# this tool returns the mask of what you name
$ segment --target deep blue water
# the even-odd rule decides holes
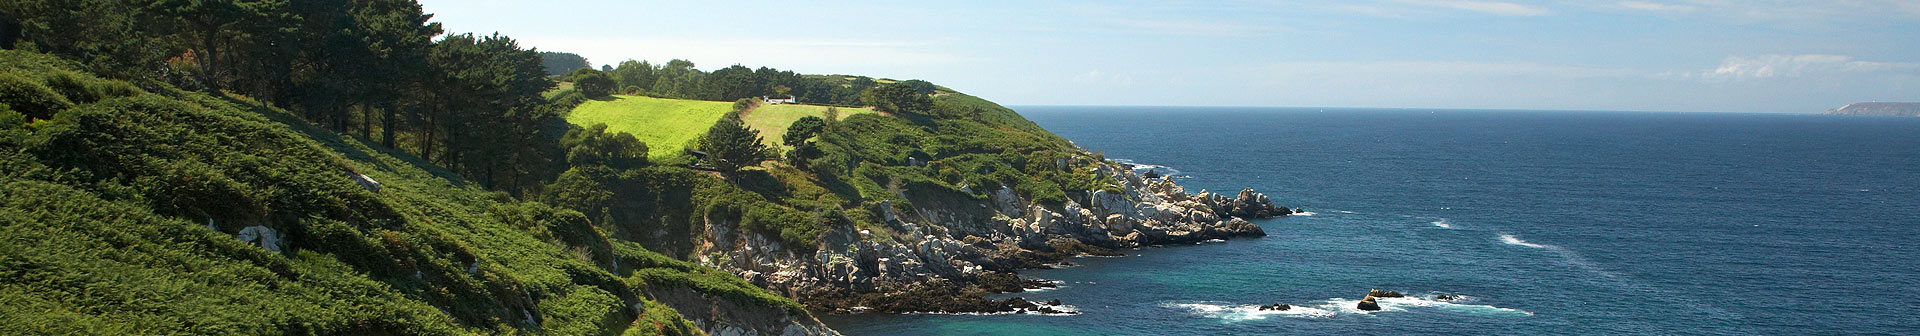
[[[1025,271],[1022,275],[1065,281],[1062,289],[1018,294],[1031,299],[1059,299],[1083,312],[1072,316],[853,315],[823,317],[849,335],[931,334],[935,335],[1304,334],[1920,334],[1920,149],[1920,118],[1748,114],[1530,111],[1127,107],[1020,107],[1021,114],[1079,145],[1136,162],[1170,166],[1191,191],[1258,188],[1285,206],[1303,207],[1316,215],[1260,221],[1270,237],[1201,245],[1139,249],[1119,258],[1075,258],[1076,268]],[[1450,303],[1428,300],[1385,301],[1386,312],[1362,313],[1347,308],[1372,287],[1415,294],[1458,293],[1469,298]],[[1299,306],[1288,313],[1261,313],[1253,307],[1273,302]]]

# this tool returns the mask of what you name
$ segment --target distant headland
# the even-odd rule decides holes
[[[1885,116],[1920,116],[1920,102],[1859,102],[1845,105],[1835,109],[1829,110],[1824,114],[1833,115],[1862,115]]]

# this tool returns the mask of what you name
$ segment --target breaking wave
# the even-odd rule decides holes
[[[1502,242],[1506,244],[1536,248],[1552,248],[1552,246],[1524,241],[1510,234],[1503,233],[1498,236]]]
[[[1403,312],[1411,310],[1431,310],[1483,316],[1533,316],[1532,312],[1517,309],[1475,304],[1473,298],[1463,296],[1454,300],[1435,300],[1416,297],[1376,298],[1376,302],[1381,306],[1381,311],[1365,311],[1357,308],[1358,299],[1344,298],[1332,298],[1313,303],[1292,306],[1286,310],[1261,310],[1259,304],[1237,304],[1217,302],[1165,302],[1161,306],[1184,311],[1197,316],[1232,321],[1263,320],[1270,317],[1321,318]]]
[[[1111,159],[1113,161],[1131,166],[1132,171],[1137,174],[1144,174],[1148,172],[1152,172],[1161,176],[1174,176],[1180,174],[1181,171],[1167,166],[1159,165],[1138,163],[1128,159]]]

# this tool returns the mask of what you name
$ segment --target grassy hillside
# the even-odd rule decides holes
[[[605,123],[609,132],[625,132],[631,134],[649,146],[649,157],[671,157],[680,152],[684,145],[703,134],[707,129],[730,111],[733,103],[691,100],[667,99],[638,96],[615,95],[612,100],[590,100],[573,109],[566,118],[569,123],[583,127]]]
[[[795,121],[805,116],[824,117],[824,113],[830,106],[812,105],[780,104],[782,105],[764,104],[755,108],[742,119],[750,127],[759,131],[768,146],[775,148],[782,148],[781,140],[790,125]],[[859,108],[837,107],[840,119],[858,114],[869,114],[875,112],[870,108]]]
[[[145,89],[72,70],[72,65],[45,55],[0,50],[0,171],[0,271],[0,334],[452,334],[499,333],[676,335],[701,333],[676,312],[641,295],[649,286],[683,287],[750,305],[795,308],[797,303],[748,284],[733,275],[673,259],[609,236],[581,213],[485,191],[426,161],[309,126],[284,111],[238,96],[216,96],[156,86]],[[234,239],[236,231],[255,224],[284,232],[286,252],[274,253]],[[366,190],[349,179],[362,173],[384,185],[377,191]]]

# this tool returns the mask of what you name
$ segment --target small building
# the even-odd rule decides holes
[[[787,98],[781,98],[763,97],[762,99],[764,103],[769,104],[796,104],[798,103],[796,98],[792,96],[788,96]]]

